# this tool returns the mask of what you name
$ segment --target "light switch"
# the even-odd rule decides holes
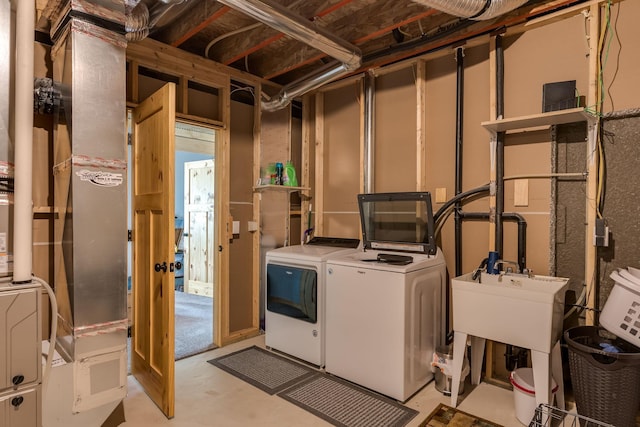
[[[518,179],[514,181],[514,206],[528,206],[528,185],[529,179]]]
[[[232,234],[240,234],[240,221],[233,221],[232,230]]]
[[[258,223],[255,221],[248,221],[248,231],[250,232],[254,232],[258,230]]]
[[[440,188],[436,188],[436,195],[435,193],[436,198],[435,202],[438,203],[445,203],[447,200],[446,187],[442,187]]]

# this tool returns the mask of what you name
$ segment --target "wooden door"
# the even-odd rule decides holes
[[[185,292],[213,297],[214,293],[214,198],[214,160],[204,160],[185,163],[185,170],[184,191],[185,197],[184,206],[186,243],[185,248]]]
[[[133,374],[149,396],[169,419],[174,416],[175,391],[174,386],[174,224],[174,193],[175,173],[174,169],[175,85],[169,82],[133,110],[132,120],[133,134],[132,148],[133,152],[132,190],[133,208],[133,277],[134,319],[132,331],[131,368]]]

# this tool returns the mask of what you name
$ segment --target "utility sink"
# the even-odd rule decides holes
[[[482,272],[478,280],[473,281],[471,273],[456,277],[452,281],[453,331],[460,332],[546,353],[550,353],[561,336],[563,324],[564,308],[564,295],[569,279],[537,275],[530,276],[510,273],[496,274],[489,274]]]

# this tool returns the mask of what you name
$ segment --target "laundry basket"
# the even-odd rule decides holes
[[[583,416],[544,404],[540,404],[535,410],[534,416],[529,425],[529,427],[606,427],[617,427],[610,424],[605,423]]]
[[[611,273],[610,277],[616,281],[604,306],[599,320],[601,325],[612,333],[636,346],[640,346],[640,328],[637,326],[640,322],[640,278],[633,274],[639,270],[631,268],[627,269],[620,269]]]
[[[578,326],[567,330],[564,335],[569,348],[569,366],[578,414],[620,427],[635,425],[635,419],[640,403],[640,349],[596,326]],[[601,344],[615,346],[621,351],[617,353],[602,350]]]

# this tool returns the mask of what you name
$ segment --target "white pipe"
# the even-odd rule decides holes
[[[54,292],[48,283],[42,279],[34,276],[33,279],[37,282],[47,291],[51,308],[51,322],[50,331],[49,346],[42,383],[42,393],[46,396],[47,387],[52,365],[53,358],[55,353],[57,330],[57,324],[58,310],[56,297]]]
[[[16,25],[16,55],[15,88],[15,158],[14,213],[14,283],[31,282],[32,264],[32,182],[33,118],[34,64],[35,0],[21,0],[17,2]]]

